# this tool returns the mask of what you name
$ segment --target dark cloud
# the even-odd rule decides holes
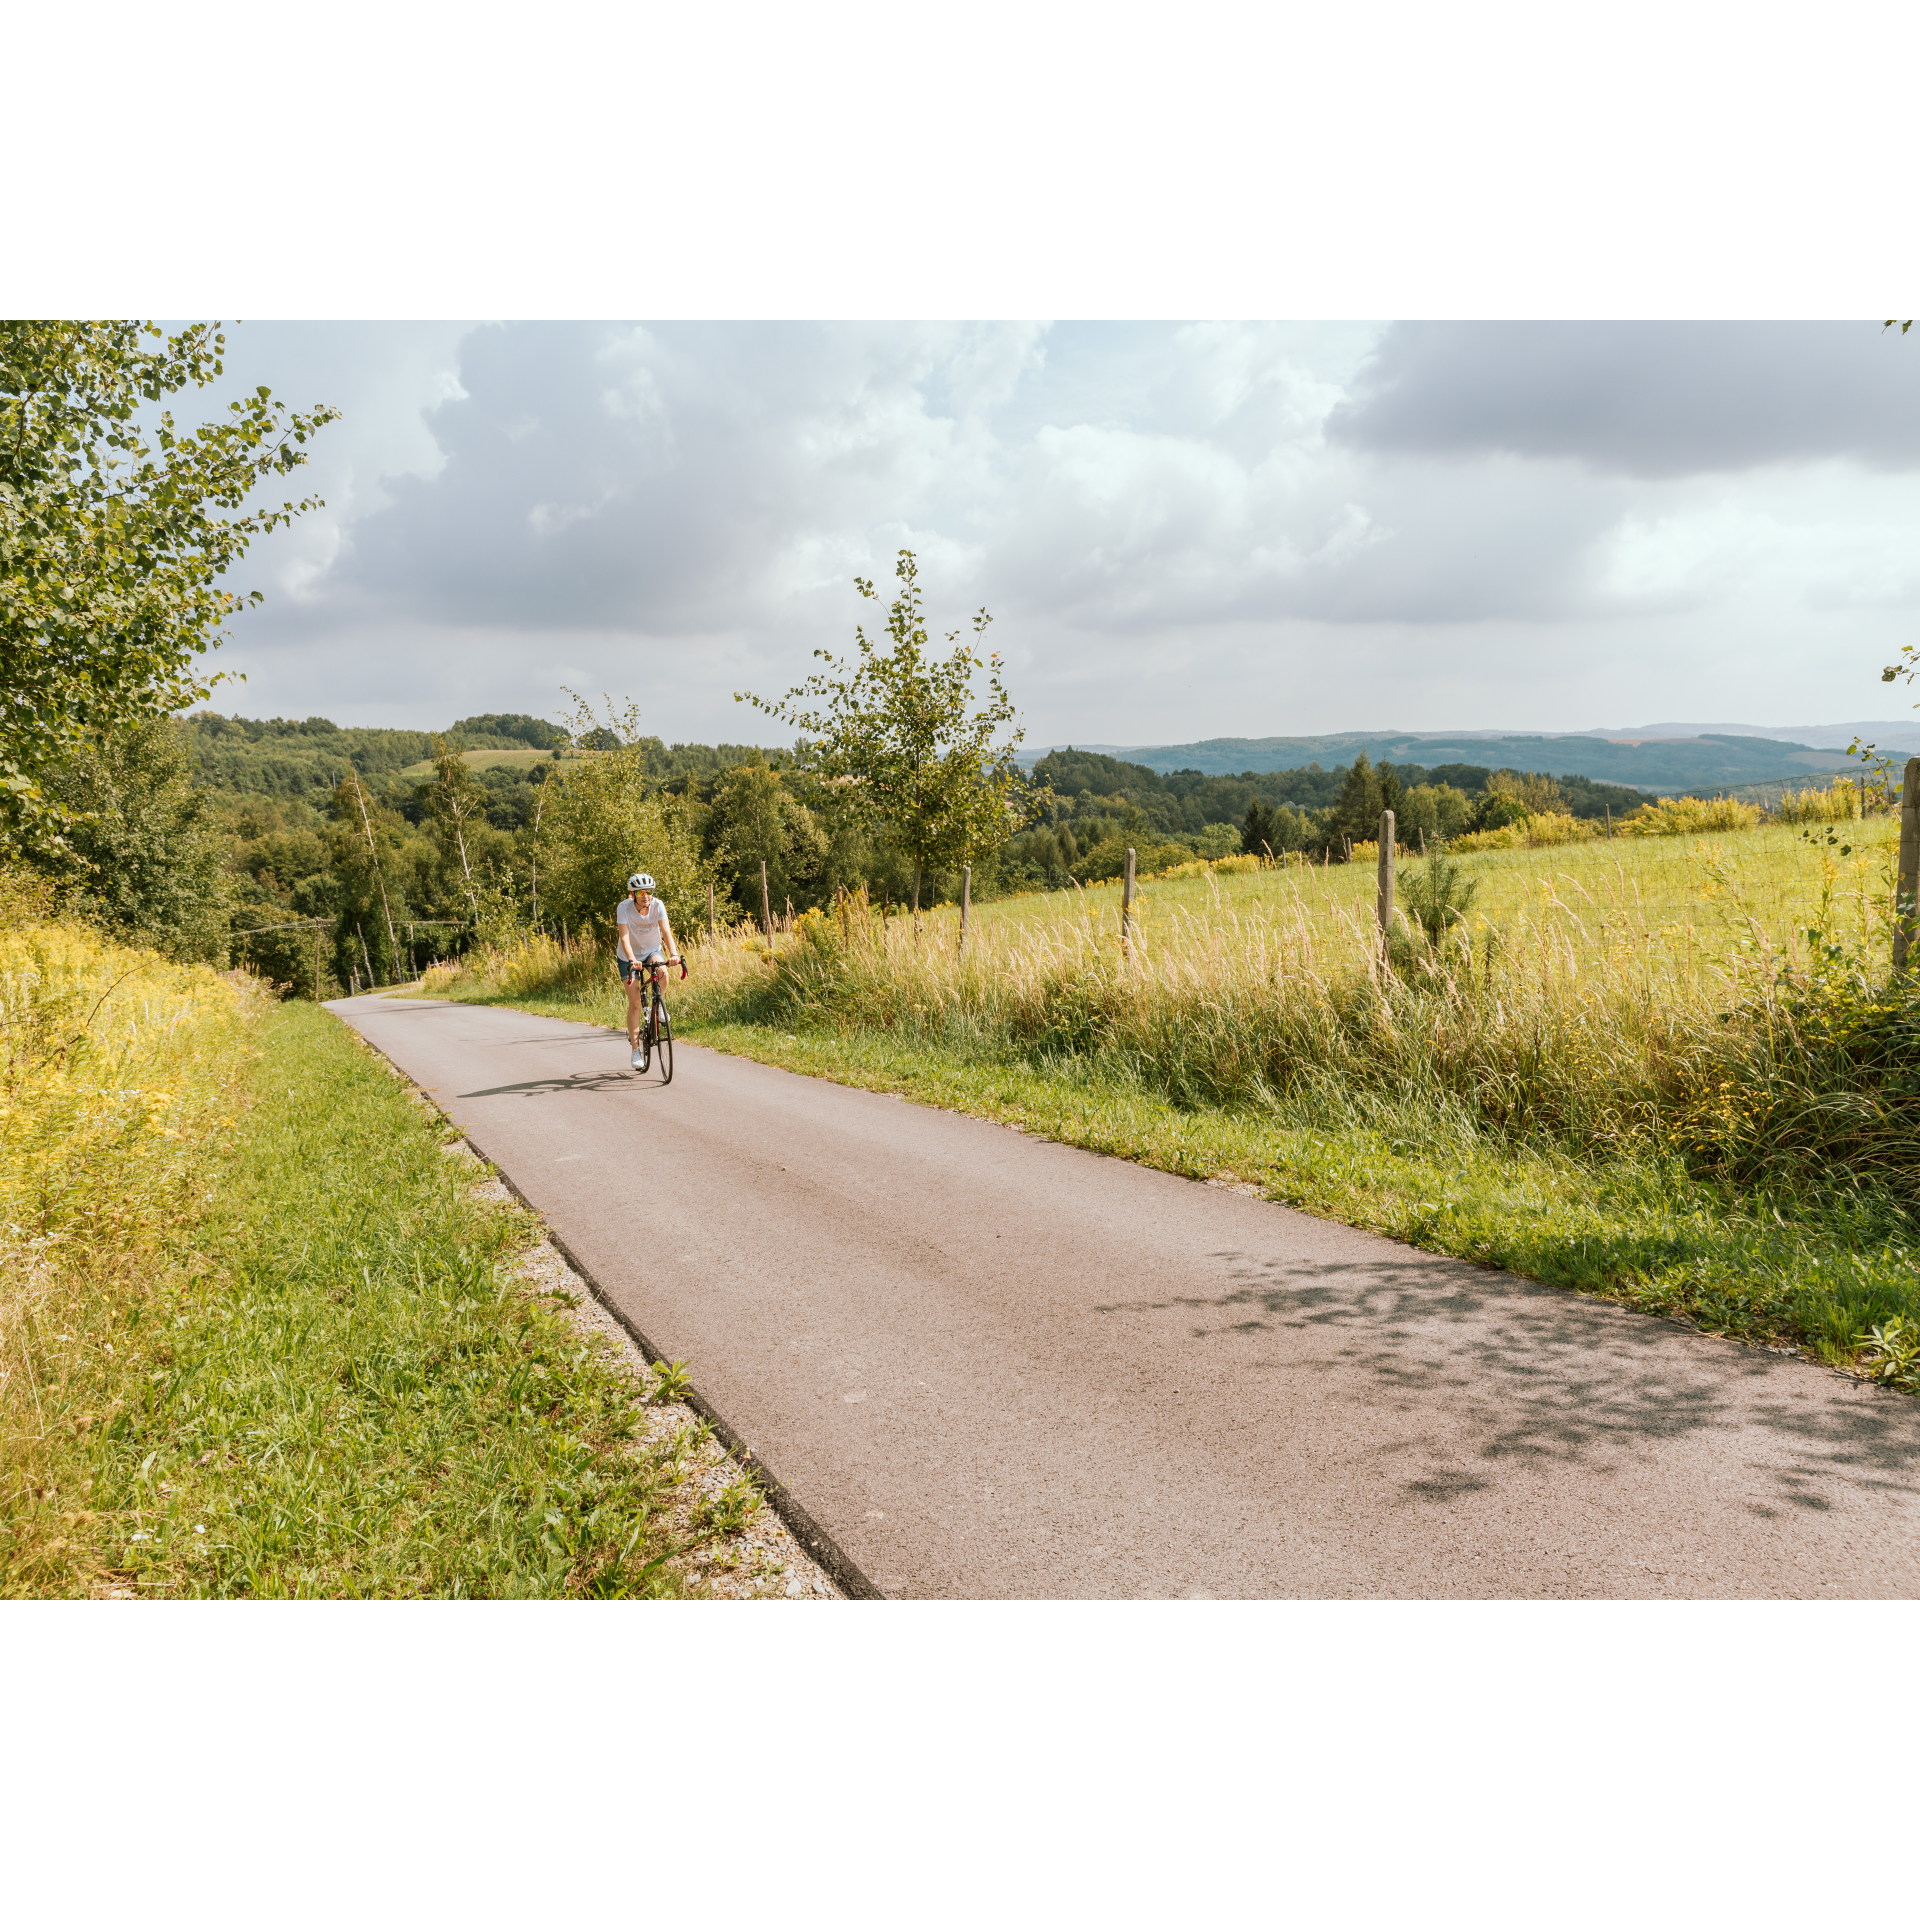
[[[1401,323],[1387,330],[1345,401],[1328,417],[1328,435],[1337,443],[1372,452],[1464,456],[1500,453],[1578,460],[1595,469],[1664,478],[1838,457],[1883,469],[1920,468],[1920,341],[1883,334],[1876,323],[1540,322]]]

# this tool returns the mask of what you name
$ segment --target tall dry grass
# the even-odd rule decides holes
[[[803,920],[773,951],[746,937],[704,949],[689,1009],[711,1017],[877,1030],[1083,1067],[1197,1105],[1248,1105],[1347,1122],[1418,1109],[1433,1124],[1596,1156],[1680,1150],[1732,1173],[1794,1179],[1857,1175],[1920,1192],[1920,1000],[1839,942],[1829,918],[1798,953],[1777,946],[1757,920],[1743,950],[1645,915],[1623,867],[1611,898],[1547,882],[1529,907],[1469,926],[1436,951],[1409,928],[1383,961],[1371,913],[1356,901],[1299,894],[1149,910],[1127,948],[1103,903],[1044,925],[978,918],[962,958],[951,924],[881,918],[857,894]]]
[[[0,936],[0,1555],[12,1582],[34,1558],[78,1549],[38,1520],[50,1449],[66,1435],[82,1375],[120,1313],[151,1288],[169,1260],[179,1258],[176,1229],[204,1199],[249,1061],[250,992],[213,973],[110,946],[82,927],[36,919],[16,888],[7,899],[13,925]]]

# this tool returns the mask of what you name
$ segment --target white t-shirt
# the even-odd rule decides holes
[[[651,897],[644,914],[637,908],[631,896],[621,900],[616,911],[617,926],[632,929],[630,945],[636,959],[661,951],[664,931],[667,925],[667,914],[663,901],[656,895]]]

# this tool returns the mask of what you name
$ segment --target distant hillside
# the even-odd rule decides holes
[[[1313,761],[1306,766],[1229,775],[1212,774],[1187,766],[1163,775],[1139,763],[1087,749],[1055,749],[1042,756],[1033,768],[1034,777],[1059,797],[1127,801],[1157,830],[1172,835],[1192,834],[1212,824],[1239,825],[1251,803],[1311,810],[1333,805],[1343,787],[1351,755],[1330,768]],[[1600,820],[1608,811],[1621,816],[1646,801],[1645,792],[1576,775],[1561,776],[1564,804],[1578,817]],[[1406,785],[1447,784],[1474,798],[1485,791],[1490,769],[1476,764],[1456,762],[1425,767],[1395,760],[1395,768]],[[1538,771],[1509,762],[1510,771]]]
[[[500,779],[526,780],[545,759],[566,747],[568,737],[562,728],[527,714],[485,714],[454,722],[440,734],[406,729],[344,728],[325,718],[257,720],[202,711],[184,716],[196,784],[211,790],[292,804],[297,818],[306,810],[324,811],[342,777],[351,769],[376,790],[407,790],[428,771],[438,740],[465,756],[471,765]],[[700,779],[745,762],[782,765],[792,757],[787,750],[734,745],[668,745],[656,738],[643,741],[648,770],[664,780]],[[614,744],[588,735],[585,746]]]
[[[1797,742],[1718,734],[1685,739],[1644,737],[1634,741],[1586,735],[1354,733],[1327,736],[1212,739],[1183,745],[1089,749],[1166,774],[1187,770],[1218,776],[1346,764],[1362,750],[1377,763],[1427,766],[1454,764],[1580,776],[1655,793],[1719,790],[1767,783],[1806,784],[1858,766],[1842,752],[1812,748]]]
[[[404,729],[344,728],[325,718],[255,720],[200,711],[185,717],[196,781],[206,787],[313,803],[329,794],[349,769],[376,783],[430,756],[436,748],[434,734]],[[488,714],[456,722],[441,737],[457,751],[476,749],[552,749],[564,746],[568,736],[559,728],[532,716]]]

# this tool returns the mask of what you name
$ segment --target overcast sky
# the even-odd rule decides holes
[[[1920,342],[1863,323],[1005,324],[247,324],[230,330],[230,379],[345,410],[317,441],[311,480],[328,507],[255,548],[243,575],[268,603],[237,618],[220,662],[249,678],[214,695],[222,710],[430,727],[486,709],[557,713],[566,687],[639,700],[648,725],[670,739],[779,739],[732,692],[779,693],[809,672],[811,649],[851,643],[857,573],[888,582],[897,548],[915,549],[937,627],[948,631],[985,604],[1032,743],[1146,743],[1366,728],[1582,728],[1682,720],[1767,724],[1908,717],[1911,697],[1877,676],[1920,623]]]

